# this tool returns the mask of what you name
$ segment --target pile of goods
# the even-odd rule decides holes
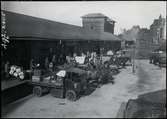
[[[18,66],[14,65],[13,64],[10,68],[9,75],[10,73],[10,75],[22,80],[24,79],[24,73],[22,68]]]

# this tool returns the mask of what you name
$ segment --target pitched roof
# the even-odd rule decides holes
[[[92,30],[84,29],[83,27],[67,24],[53,21],[40,18],[38,18],[26,15],[16,13],[5,11],[4,11],[6,15],[6,22],[7,32],[9,36],[14,37],[33,37],[45,39],[45,38],[50,39],[52,39],[57,40],[55,39],[68,40],[70,39],[75,40],[102,40],[117,41],[121,40],[119,38],[110,33],[103,32],[99,34],[99,32]]]

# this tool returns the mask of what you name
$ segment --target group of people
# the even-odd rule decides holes
[[[76,63],[81,64],[87,64],[93,66],[94,68],[96,64],[99,63],[100,63],[100,57],[95,53],[97,52],[91,52],[83,53],[82,51],[82,53],[78,55],[75,53],[74,53],[72,57],[68,56],[66,56],[67,65],[68,64],[78,64]]]
[[[91,52],[87,51],[86,53],[82,52],[79,54],[75,53],[75,51],[72,55],[68,55],[60,54],[59,55],[53,54],[49,54],[46,58],[45,56],[45,60],[43,64],[44,64],[44,68],[47,70],[54,71],[57,67],[57,66],[65,64],[70,64],[74,65],[81,62],[83,63],[81,64],[88,64],[88,65],[93,67],[94,68],[100,65],[101,63],[102,65],[102,59],[100,55],[96,55],[98,54],[95,52]],[[37,67],[41,64],[32,65],[33,60],[32,59],[31,64],[31,69],[33,69],[32,67]],[[111,55],[111,56],[115,54],[111,51],[110,51],[107,53]],[[78,58],[81,61],[79,62],[77,61]]]

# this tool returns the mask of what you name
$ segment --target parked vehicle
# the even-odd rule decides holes
[[[154,51],[154,52],[151,53],[149,58],[149,62],[156,65],[158,62],[158,55],[159,53]]]
[[[33,94],[40,97],[41,96],[45,93],[50,92],[51,94],[52,95],[59,98],[66,98],[71,101],[76,101],[80,96],[87,88],[86,72],[85,71],[78,68],[70,67],[71,68],[61,69],[57,72],[50,72],[46,74],[41,75],[41,73],[38,73],[40,75],[34,75],[32,76],[32,80],[30,83],[34,86],[33,90]],[[40,72],[40,70],[38,71]]]
[[[152,63],[156,65],[157,65],[161,66],[159,67],[166,66],[166,52],[162,51],[155,51],[157,52],[152,52],[150,55],[149,61],[151,62],[149,63]]]
[[[163,52],[159,54],[158,62],[160,67],[166,67],[166,52]]]

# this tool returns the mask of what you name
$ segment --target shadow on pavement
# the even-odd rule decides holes
[[[4,106],[1,106],[1,115],[2,119],[4,117],[7,117],[5,116],[9,114],[24,104],[31,98],[32,98],[33,95],[31,95],[33,94],[29,95],[12,103],[8,104]]]

